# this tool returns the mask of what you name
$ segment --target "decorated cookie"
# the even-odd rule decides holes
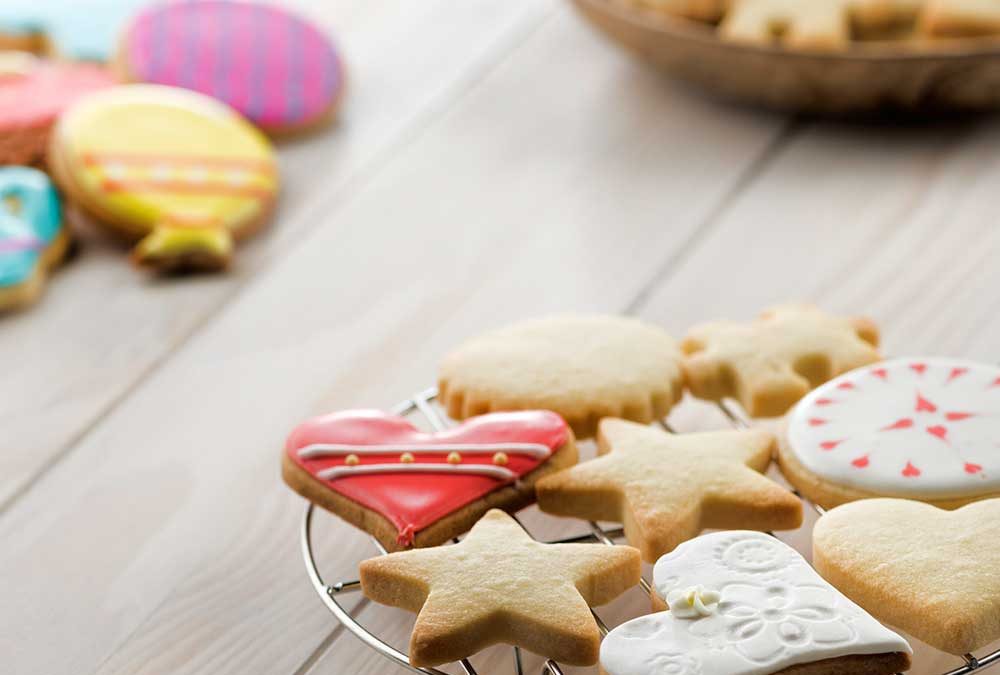
[[[534,501],[534,483],[542,476],[576,462],[577,454],[572,433],[559,415],[544,411],[490,414],[474,418],[452,429],[433,433],[421,432],[404,418],[375,410],[338,412],[308,421],[294,430],[288,440],[283,458],[284,481],[299,493],[374,536],[389,550],[438,545],[468,530],[492,506],[514,511]]]
[[[673,339],[658,327],[623,317],[594,315],[553,317],[520,322],[468,341],[449,355],[441,365],[439,380],[440,397],[452,417],[463,418],[489,411],[539,408],[553,410],[565,418],[579,437],[593,436],[600,418],[611,416],[647,423],[664,416],[682,396],[681,355]]]
[[[689,389],[696,397],[717,401],[727,397],[736,398],[750,415],[766,417],[782,415],[812,388],[844,372],[879,360],[877,329],[869,320],[835,317],[807,305],[786,305],[768,310],[751,323],[719,322],[700,325],[691,330],[681,346],[685,354],[684,369]]]
[[[926,0],[926,6],[921,18],[921,29],[926,34],[934,37],[953,38],[1000,35],[1000,4],[994,0]]]
[[[709,432],[672,435],[655,428],[608,417],[600,422],[598,438],[599,457],[540,480],[536,489],[540,509],[549,513],[591,520],[622,522],[628,543],[639,548],[645,561],[652,562],[707,528],[795,529],[802,524],[802,507],[799,498],[760,474],[770,465],[774,436],[763,430]]]
[[[67,249],[69,239],[63,227],[59,201],[53,186],[45,174],[33,168],[6,166],[0,168],[0,311],[20,308],[34,301],[41,293],[49,270],[61,261]]]
[[[499,642],[516,645],[566,664],[585,666],[597,663],[601,635],[588,606],[607,603],[640,581],[639,552],[630,547],[595,544],[544,544],[534,541],[513,518],[498,510],[491,510],[477,523],[467,537],[457,545],[401,552],[364,561],[359,569],[364,595],[378,602],[418,612],[410,643],[409,660],[414,667],[435,666],[460,659]]]
[[[665,599],[669,610],[628,621],[609,632],[601,647],[600,662],[607,675],[887,675],[909,669],[912,650],[904,639],[886,628],[824,581],[795,550],[773,537],[758,532],[728,531],[709,534],[685,543],[655,564],[653,585],[658,596]]]
[[[151,6],[135,16],[126,30],[119,59],[126,77],[131,80],[187,88],[212,96],[227,103],[261,128],[271,133],[288,132],[316,126],[331,119],[344,89],[344,73],[342,63],[329,37],[311,23],[280,7],[237,0],[191,0],[187,2],[162,2]]]
[[[941,650],[955,654],[967,654],[1000,638],[1000,499],[981,501],[950,511],[911,500],[893,499],[868,499],[840,506],[822,515],[813,532],[813,561],[817,570],[833,585],[878,618]]]
[[[19,49],[32,49],[40,53],[57,55],[67,59],[90,61],[107,61],[113,52],[123,24],[131,13],[149,0],[4,0],[0,5],[0,42]]]
[[[821,386],[801,400],[790,413],[780,446],[779,461],[783,473],[806,496],[827,509],[852,500],[881,496],[895,496],[926,501],[950,509],[980,498],[1000,495],[1000,367],[960,360],[941,358],[906,358],[880,363],[847,373]]]
[[[153,85],[132,85],[112,88],[80,99],[61,117],[50,144],[49,165],[57,181],[69,198],[97,223],[121,235],[139,241],[131,255],[137,264],[160,270],[194,269],[211,270],[224,268],[229,262],[235,241],[250,234],[265,222],[278,193],[276,158],[267,139],[227,106],[195,92]]]
[[[98,66],[65,62],[44,61],[24,52],[0,52],[0,164],[34,164],[44,156],[51,127],[60,113],[81,96],[112,85],[116,82],[107,70]]]

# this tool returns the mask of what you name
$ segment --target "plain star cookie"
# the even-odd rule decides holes
[[[651,562],[707,528],[794,529],[802,524],[802,507],[799,498],[760,474],[769,466],[775,441],[771,434],[762,430],[726,431],[672,435],[651,427],[617,419],[605,419],[600,423],[598,439],[599,457],[538,481],[537,494],[540,509],[549,513],[591,520],[622,522],[627,541],[641,550],[644,560]]]
[[[685,354],[684,369],[689,389],[696,397],[717,401],[730,397],[737,399],[751,416],[769,417],[782,415],[811,389],[844,372],[879,360],[877,328],[867,319],[835,317],[808,305],[785,305],[766,311],[756,320],[748,323],[718,322],[703,324],[691,330],[680,346]]]
[[[758,532],[733,531],[708,534],[680,545],[676,551],[660,559],[654,567],[654,591],[668,603],[669,610],[631,620],[610,631],[601,646],[600,663],[608,675],[890,675],[909,668],[911,649],[905,640],[883,626],[823,580],[794,549],[772,537]]]
[[[288,439],[282,461],[284,481],[297,492],[376,537],[388,551],[438,545],[465,532],[492,507],[515,511],[534,502],[534,484],[540,477],[575,463],[578,457],[572,433],[560,416],[547,411],[496,413],[471,419],[456,427],[440,432],[421,432],[405,418],[374,410],[339,412],[309,420],[295,429]]]
[[[465,658],[493,644],[510,643],[570,665],[588,666],[597,662],[601,636],[589,607],[609,602],[639,582],[641,567],[639,552],[630,547],[598,544],[544,544],[534,541],[511,517],[496,509],[486,514],[460,544],[395,553],[361,562],[360,575],[363,591],[372,600],[418,613],[410,642],[409,657],[413,667],[435,666]]]
[[[602,417],[621,417],[646,424],[663,417],[682,396],[681,355],[673,339],[657,327],[624,317],[592,315],[551,317],[517,323],[466,342],[444,359],[439,374],[439,395],[450,416],[459,419],[497,410],[544,409],[555,411],[567,420],[579,438],[592,437]]]
[[[55,179],[71,201],[100,226],[137,243],[131,257],[137,265],[161,271],[223,269],[229,264],[236,241],[252,234],[266,222],[278,193],[277,162],[269,140],[228,106],[203,95],[186,90],[155,85],[130,85],[111,88],[83,97],[61,116],[51,138],[48,163]]]
[[[811,392],[790,411],[779,447],[779,464],[784,475],[807,497],[827,509],[852,500],[883,496],[903,497],[929,502],[945,508],[954,508],[974,500],[1000,495],[1000,367],[960,360],[941,358],[904,358],[876,364],[842,375]]]
[[[939,649],[956,655],[971,652],[1000,638],[1000,500],[980,501],[950,512],[915,501],[896,499],[870,499],[847,504],[825,513],[816,524],[813,535],[813,563],[823,577],[880,620],[897,627]]]
[[[7,166],[0,168],[0,311],[21,308],[35,301],[42,292],[49,271],[61,261],[68,249],[69,237],[63,226],[60,204],[54,186],[45,174],[35,169],[24,167]]]
[[[180,87],[195,90],[227,103],[260,128],[272,134],[282,134],[316,127],[332,119],[344,88],[345,78],[342,62],[330,38],[310,22],[281,7],[239,0],[192,0],[184,3],[163,2],[150,6],[135,16],[125,31],[118,59],[119,66],[127,80]]]

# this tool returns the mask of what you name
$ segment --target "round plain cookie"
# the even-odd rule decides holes
[[[192,89],[225,102],[269,134],[287,134],[313,128],[332,120],[344,89],[345,78],[342,61],[330,38],[310,22],[280,7],[237,0],[192,0],[184,3],[166,2],[153,5],[136,15],[125,30],[117,62],[125,79]]]
[[[899,497],[926,502],[944,508],[956,508],[973,501],[1000,495],[1000,367],[951,358],[901,358],[857,369],[828,382],[803,398],[787,416],[778,451],[779,466],[786,478],[811,500],[827,509],[851,501],[875,497]]]
[[[126,85],[105,90],[81,99],[60,118],[50,141],[49,166],[58,184],[73,202],[96,224],[131,240],[139,240],[131,255],[136,264],[162,271],[223,269],[229,264],[234,242],[252,233],[266,221],[278,194],[277,162],[267,138],[226,105],[192,91],[155,85]]]
[[[565,315],[519,322],[465,342],[443,360],[439,373],[439,395],[450,416],[461,419],[492,411],[531,409],[548,409],[563,415],[578,437],[594,436],[600,418],[617,417],[647,424],[666,415],[683,394],[681,354],[675,341],[662,329],[630,318],[596,315]]]
[[[0,164],[32,165],[44,157],[50,131],[60,113],[81,96],[116,84],[116,80],[106,69],[96,65],[42,60],[23,52],[0,52]]]
[[[68,248],[69,237],[63,225],[60,203],[53,184],[45,174],[33,168],[13,166],[0,167],[0,311],[19,309],[33,303],[41,294],[49,271],[63,259]]]

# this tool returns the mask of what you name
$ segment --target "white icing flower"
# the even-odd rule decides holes
[[[695,619],[709,616],[716,612],[720,598],[719,592],[705,588],[699,585],[683,589],[674,589],[667,594],[666,600],[671,612],[674,617],[682,619]]]

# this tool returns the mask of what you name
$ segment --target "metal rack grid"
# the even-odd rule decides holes
[[[306,508],[300,532],[301,550],[311,584],[323,603],[345,628],[367,646],[398,665],[410,671],[427,675],[450,675],[435,668],[418,668],[411,665],[407,655],[391,646],[361,624],[337,600],[340,595],[361,590],[360,581],[355,579],[328,584],[324,581],[315,561],[312,543],[312,523],[315,507],[311,502]],[[418,411],[432,428],[441,431],[449,426],[433,405],[437,395],[437,388],[430,388],[417,393],[391,410],[394,414],[407,415]],[[590,533],[547,542],[545,543],[576,543],[589,541],[615,546],[614,540],[623,536],[622,528],[603,529],[597,522],[589,521]],[[993,665],[1000,663],[1000,648],[979,658],[969,653],[960,656],[966,663],[942,675],[964,675],[981,672]],[[720,402],[717,406],[735,428],[750,428],[750,424],[726,402]],[[513,649],[513,664],[516,675],[525,675],[520,650],[516,645]],[[542,673],[552,675],[563,675],[562,668],[554,661],[549,659],[544,662]],[[479,675],[467,658],[457,662],[467,675]],[[591,610],[602,637],[608,633],[608,628],[597,613]],[[793,489],[796,495],[821,515],[826,511],[810,501]],[[639,586],[647,595],[652,593],[651,585],[646,579],[640,578]],[[372,536],[371,541],[380,555],[387,555],[387,550]],[[665,419],[656,421],[668,433],[677,433]]]

